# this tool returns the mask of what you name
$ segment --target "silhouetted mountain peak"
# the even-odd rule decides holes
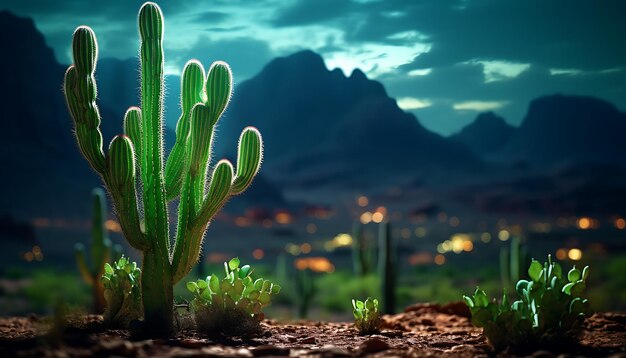
[[[465,127],[457,134],[450,138],[461,142],[470,147],[476,153],[485,157],[500,149],[511,139],[517,129],[510,125],[501,117],[490,111],[488,112],[480,113],[474,121]]]
[[[19,17],[8,11],[4,10],[0,12],[0,42],[5,49],[10,49],[12,53],[20,55],[18,56],[7,56],[7,53],[0,57],[0,63],[5,70],[12,70],[4,68],[19,57],[19,58],[33,64],[41,64],[54,61],[56,62],[52,49],[46,45],[44,37],[36,28],[32,19],[28,18]]]
[[[558,94],[535,99],[530,103],[528,112],[512,142],[499,154],[502,159],[509,158],[534,162],[538,164],[554,164],[572,162],[611,163],[619,163],[626,164],[626,144],[623,140],[623,133],[626,133],[626,114],[619,111],[610,103],[593,97],[565,95]]]

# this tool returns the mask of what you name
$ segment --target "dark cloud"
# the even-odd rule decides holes
[[[432,45],[432,50],[415,58],[412,68],[427,68],[450,65],[474,59],[499,60],[536,64],[556,68],[575,68],[589,70],[604,69],[626,65],[626,46],[618,46],[626,36],[624,17],[626,13],[626,2],[619,0],[593,1],[579,0],[503,0],[439,1],[388,1],[370,4],[364,16],[365,21],[353,31],[348,31],[350,40],[358,42],[367,41],[387,42],[390,35],[406,31],[415,31],[425,36]],[[396,16],[385,15],[396,11]]]
[[[293,5],[280,9],[272,21],[272,24],[277,27],[292,26],[299,26],[315,24],[334,19],[347,14],[356,6],[349,0],[298,0]]]
[[[205,11],[193,16],[190,21],[202,24],[212,24],[216,22],[222,22],[230,16],[225,12],[213,11]]]

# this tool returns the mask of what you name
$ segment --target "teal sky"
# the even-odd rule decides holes
[[[314,50],[323,56],[329,69],[340,67],[347,75],[355,68],[361,68],[370,78],[380,80],[402,108],[415,114],[427,128],[447,135],[455,132],[475,118],[480,111],[493,110],[512,124],[520,124],[530,99],[554,93],[592,95],[612,102],[622,110],[626,110],[626,1],[612,0],[353,0],[211,0],[178,1],[169,0],[159,3],[165,13],[166,25],[165,45],[167,73],[178,74],[186,60],[193,57],[207,64],[214,60],[225,60],[231,64],[237,82],[252,76],[273,58],[304,49]],[[143,1],[29,0],[20,1],[0,0],[0,9],[33,19],[61,63],[69,63],[70,38],[75,27],[84,24],[91,26],[98,36],[101,57],[131,58],[137,55],[136,14]]]

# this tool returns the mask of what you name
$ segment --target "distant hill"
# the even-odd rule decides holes
[[[615,108],[612,104],[597,98],[578,96],[552,95],[536,99],[531,102],[527,113],[521,125],[509,143],[496,154],[500,160],[524,161],[541,166],[550,166],[561,164],[582,162],[626,165],[626,142],[623,137],[626,133],[626,115]]]
[[[506,123],[504,119],[492,112],[486,112],[478,115],[474,121],[465,127],[458,133],[449,138],[460,142],[466,145],[476,153],[482,157],[486,157],[503,148],[512,138],[516,132],[516,128]]]
[[[462,144],[450,141],[424,128],[414,116],[401,110],[379,82],[370,80],[358,69],[347,78],[338,68],[330,72],[319,55],[310,51],[304,51],[273,60],[256,76],[238,85],[225,121],[220,124],[220,141],[217,151],[232,155],[241,129],[247,125],[257,126],[264,136],[266,172],[269,176],[282,182],[306,182],[310,185],[325,185],[337,180],[368,184],[381,179],[414,173],[426,169],[455,169],[481,166],[481,161]]]

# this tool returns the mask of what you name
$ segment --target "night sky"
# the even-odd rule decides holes
[[[425,127],[446,135],[456,132],[482,111],[493,110],[512,124],[520,124],[530,99],[553,93],[592,95],[612,102],[622,110],[626,110],[626,1],[613,0],[288,0],[211,0],[177,1],[160,1],[166,20],[165,48],[167,73],[178,74],[188,58],[198,58],[207,65],[215,59],[225,60],[231,64],[237,82],[253,76],[274,57],[287,55],[302,49],[311,49],[321,54],[330,69],[339,67],[347,74],[359,67],[371,78],[381,81],[403,109],[414,112]],[[95,29],[100,45],[100,56],[124,59],[136,56],[138,49],[136,15],[143,1],[27,0],[0,0],[0,9],[33,18],[61,63],[69,63],[71,33],[77,25],[86,24]]]

